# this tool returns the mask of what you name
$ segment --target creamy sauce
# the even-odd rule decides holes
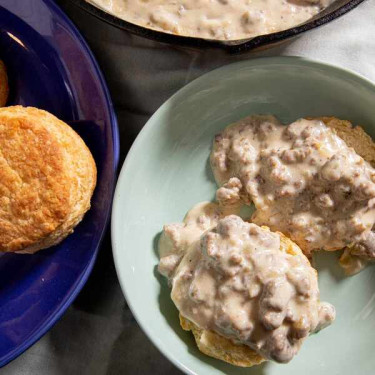
[[[240,183],[238,179],[234,179],[229,183],[224,184],[217,192],[217,199],[218,203],[206,202],[199,203],[187,213],[182,223],[165,224],[159,242],[159,256],[160,254],[159,272],[170,279],[172,274],[192,243],[198,241],[202,233],[216,226],[219,220],[228,215],[239,215],[242,204],[241,198],[239,194],[239,185]]]
[[[87,0],[112,14],[129,22],[149,28],[179,35],[221,40],[233,40],[254,37],[258,35],[266,34],[284,30],[305,22],[330,4],[334,0],[175,0],[171,1],[157,0]]]
[[[220,185],[234,178],[242,183],[240,194],[246,204],[253,202],[256,208],[252,221],[260,225],[267,225],[273,230],[279,230],[296,242],[308,256],[314,250],[335,250],[350,247],[350,253],[368,259],[375,259],[374,235],[371,230],[375,221],[375,170],[354,151],[346,146],[345,142],[323,123],[317,120],[299,120],[287,126],[282,125],[274,116],[251,116],[231,125],[215,138],[211,159],[211,163],[216,180]]]
[[[160,254],[159,272],[165,276],[170,278],[191,244],[199,239],[202,233],[216,226],[219,220],[227,214],[232,214],[239,213],[240,206],[228,207],[224,209],[216,203],[204,202],[197,205],[189,211],[184,219],[183,223],[176,223],[164,225],[162,233],[159,242],[159,256]]]
[[[297,249],[294,254],[287,253],[281,242],[279,234],[243,221],[240,217],[228,213],[238,211],[238,192],[235,184],[230,186],[226,185],[218,194],[221,203],[203,203],[196,206],[189,212],[182,224],[174,224],[165,226],[159,245],[160,257],[159,271],[169,278],[172,288],[172,299],[182,315],[201,328],[213,331],[238,343],[245,344],[266,358],[280,362],[289,362],[298,351],[303,341],[310,333],[325,327],[335,319],[335,309],[329,304],[319,302],[319,293],[316,273],[305,256]]]

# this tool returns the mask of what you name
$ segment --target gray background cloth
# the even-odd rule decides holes
[[[118,117],[121,137],[121,163],[140,129],[159,106],[175,92],[188,82],[208,71],[231,62],[263,56],[296,55],[317,59],[352,69],[375,81],[375,0],[369,0],[345,16],[325,26],[271,49],[239,56],[228,56],[219,51],[203,51],[175,48],[133,36],[105,24],[80,10],[68,0],[57,0],[58,4],[63,8],[80,30],[93,50],[107,80]],[[117,278],[112,257],[109,232],[102,246],[94,269],[86,285],[75,301],[62,318],[46,335],[22,355],[1,370],[1,375],[19,375],[28,374],[49,375],[156,374],[182,374],[166,360],[150,342],[136,323],[123,297]]]

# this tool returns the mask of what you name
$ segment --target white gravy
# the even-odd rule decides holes
[[[322,121],[301,119],[287,126],[282,125],[274,116],[251,116],[227,127],[221,134],[216,136],[211,157],[211,164],[219,186],[235,177],[241,184],[241,194],[245,203],[253,202],[256,208],[252,221],[259,225],[267,225],[273,230],[279,230],[296,242],[308,256],[314,250],[336,250],[349,246],[351,254],[375,260],[375,236],[372,230],[375,220],[375,170],[328,127]]]
[[[238,211],[239,193],[236,182],[223,187],[217,195],[220,203],[202,203],[194,207],[187,215],[182,224],[165,225],[159,245],[160,256],[159,271],[169,278],[172,289],[171,297],[181,314],[201,328],[213,331],[236,342],[247,345],[265,358],[279,362],[289,362],[298,351],[303,341],[310,333],[325,327],[335,319],[335,309],[329,304],[320,302],[316,271],[310,265],[308,260],[297,247],[293,252],[287,252],[286,247],[280,240],[280,234],[271,232],[254,224],[247,223],[238,216],[229,214]]]
[[[173,34],[219,40],[232,40],[248,38],[283,30],[293,27],[306,21],[333,2],[333,0],[172,0],[168,1],[160,0],[87,0],[112,14],[129,22],[153,29],[159,30]]]

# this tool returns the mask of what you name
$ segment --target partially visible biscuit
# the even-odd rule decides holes
[[[339,137],[344,140],[348,147],[353,148],[357,154],[367,161],[375,168],[375,144],[370,136],[359,126],[353,126],[349,121],[343,120],[333,117],[320,117],[318,119],[324,122],[326,126],[327,126],[334,130]]]
[[[180,313],[180,323],[182,328],[187,331],[192,331],[197,345],[201,352],[211,357],[230,363],[230,364],[242,367],[250,367],[261,363],[266,360],[247,346],[242,344],[236,344],[224,337],[211,331],[201,329],[193,323],[185,318]]]
[[[203,353],[211,357],[218,359],[236,366],[245,367],[251,367],[267,360],[247,345],[241,344],[236,344],[231,340],[220,335],[212,331],[202,329],[180,314],[179,313],[180,324],[183,329],[187,331],[192,331],[199,350]],[[280,250],[294,256],[299,255],[303,255],[302,251],[296,244],[283,234],[280,232],[275,232],[280,235]],[[262,226],[263,229],[269,230],[267,226]]]
[[[5,106],[8,98],[9,89],[8,84],[8,79],[7,75],[6,68],[3,62],[0,59],[0,107],[1,107]]]
[[[64,239],[82,219],[84,214],[90,207],[90,200],[96,184],[96,165],[89,150],[81,138],[66,124],[47,112],[31,107],[16,106],[0,108],[0,251],[31,253],[55,245]]]
[[[344,140],[347,145],[355,150],[355,152],[368,162],[375,168],[375,144],[371,137],[359,126],[354,126],[348,121],[338,119],[334,117],[323,117],[319,118],[329,127],[333,129],[340,138]],[[353,249],[355,249],[355,244],[344,248],[344,253],[340,256],[339,263],[344,270],[346,275],[354,275],[364,268],[367,262],[374,259],[358,256]]]

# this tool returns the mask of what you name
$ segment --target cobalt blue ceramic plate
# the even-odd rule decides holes
[[[0,0],[0,57],[8,67],[10,83],[10,96],[8,105],[20,104],[45,109],[70,124],[83,138],[93,153],[98,169],[98,183],[92,202],[92,207],[74,233],[58,246],[32,255],[4,254],[0,256],[0,367],[15,358],[44,334],[64,312],[84,285],[93,266],[109,215],[115,179],[119,148],[117,123],[108,92],[101,73],[88,47],[77,30],[52,0]]]

